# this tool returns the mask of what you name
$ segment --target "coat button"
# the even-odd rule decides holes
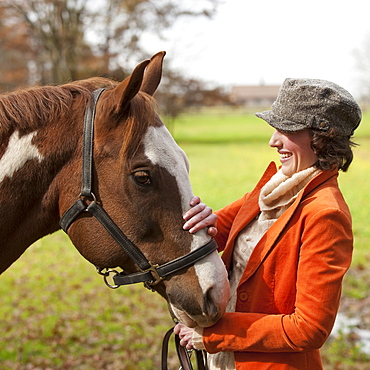
[[[239,295],[240,300],[244,302],[248,300],[248,294],[245,292],[241,292]]]

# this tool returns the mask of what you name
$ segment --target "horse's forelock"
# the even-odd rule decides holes
[[[138,93],[131,101],[127,120],[125,124],[125,131],[122,145],[124,156],[129,159],[133,157],[137,151],[149,126],[157,125],[161,123],[157,114],[157,106],[154,98],[144,93]]]

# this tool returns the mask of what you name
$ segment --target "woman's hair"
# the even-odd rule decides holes
[[[353,155],[352,148],[358,145],[350,140],[351,136],[345,136],[339,135],[333,127],[328,131],[310,130],[312,135],[311,143],[311,147],[319,159],[314,166],[319,169],[324,170],[331,170],[335,168],[344,172],[347,171],[353,159]]]

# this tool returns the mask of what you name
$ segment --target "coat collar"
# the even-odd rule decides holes
[[[246,269],[239,284],[241,284],[251,276],[262,262],[269,251],[273,246],[287,224],[293,216],[298,206],[305,197],[312,191],[330,178],[338,176],[338,170],[326,171],[321,172],[308,183],[298,196],[294,202],[280,218],[275,222],[258,243],[253,252],[247,264]],[[277,171],[276,163],[271,162],[256,186],[248,195],[245,202],[240,209],[234,221],[228,240],[227,244],[222,257],[228,270],[230,267],[235,240],[240,232],[247,225],[256,217],[259,215],[260,211],[258,203],[258,199],[261,189]]]

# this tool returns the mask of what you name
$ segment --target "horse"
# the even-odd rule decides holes
[[[0,258],[0,273],[6,270],[35,241],[62,228],[82,256],[98,268],[109,286],[113,287],[142,281],[150,289],[158,293],[167,300],[171,315],[189,326],[211,326],[224,314],[229,295],[229,287],[226,270],[213,241],[204,230],[193,235],[183,229],[183,216],[193,195],[189,177],[189,164],[185,154],[175,141],[159,117],[153,95],[160,83],[165,52],[160,52],[136,66],[131,75],[121,82],[97,76],[56,86],[39,86],[0,95],[0,225],[1,235]],[[107,277],[113,272],[114,285],[106,281]]]

